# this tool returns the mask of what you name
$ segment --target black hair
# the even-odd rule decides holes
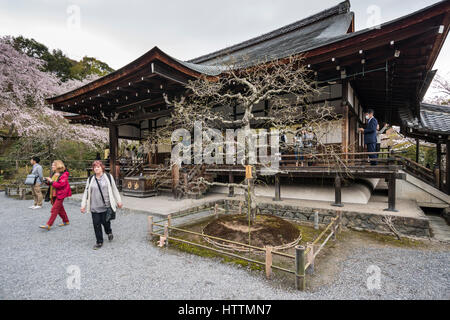
[[[41,162],[40,161],[40,158],[36,156],[33,156],[32,159],[33,160],[37,163]]]
[[[365,112],[369,114],[374,114],[374,110],[373,109],[369,109]]]

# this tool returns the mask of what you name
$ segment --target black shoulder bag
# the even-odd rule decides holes
[[[113,211],[111,207],[107,207],[106,216],[106,222],[111,221],[109,220],[114,220],[116,215],[115,211]],[[106,203],[103,195],[101,187],[95,175],[94,177],[95,179],[99,189],[103,202],[106,208]],[[108,176],[107,176],[109,181],[111,182],[111,178]],[[108,174],[106,173],[105,173],[106,175]],[[111,186],[112,188],[112,185]]]

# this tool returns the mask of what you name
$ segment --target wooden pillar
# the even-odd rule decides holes
[[[450,138],[447,138],[446,145],[446,190],[445,190],[448,195],[450,195],[450,140],[447,140]]]
[[[296,266],[295,280],[296,288],[303,291],[305,288],[305,256],[304,251],[305,253],[305,247],[299,245],[295,247],[295,268]]]
[[[109,127],[109,138],[110,160],[110,172],[113,177],[117,180],[119,177],[119,172],[117,172],[116,167],[116,162],[118,151],[118,127],[114,125],[110,124]]]
[[[273,247],[269,246],[266,246],[265,264],[266,277],[269,279],[270,279],[272,272],[272,263],[273,259],[272,254]]]
[[[341,134],[342,140],[342,153],[345,153],[344,157],[342,158],[347,159],[348,159],[348,155],[346,153],[348,153],[348,148],[349,142],[348,144],[349,130],[348,110],[348,103],[346,103],[343,107],[343,112],[342,117],[343,121],[342,126],[342,136]]]
[[[343,155],[342,160],[348,159],[348,155],[344,153],[349,153],[348,152],[348,148],[349,126],[349,118],[348,120],[349,115],[348,88],[349,84],[348,80],[342,80],[342,116],[341,139],[341,152],[345,154]],[[353,104],[353,101],[350,102]]]
[[[156,140],[155,143],[154,148],[152,147],[153,152],[152,153],[153,161],[152,159],[152,164],[157,164],[158,158],[158,145]],[[157,119],[152,119],[152,130],[154,134],[155,135],[156,135],[157,129]]]
[[[177,192],[177,188],[179,184],[179,167],[177,164],[173,164],[172,167],[172,191],[175,198],[179,197],[178,196]]]
[[[229,197],[234,197],[234,188],[233,186],[229,186],[228,198]],[[229,173],[229,182],[230,184],[234,183],[234,177],[231,171]]]
[[[343,205],[341,201],[341,179],[339,175],[337,174],[335,178],[335,203],[332,204],[332,206],[343,207]]]
[[[438,189],[441,190],[442,190],[442,176],[441,153],[441,143],[437,143],[436,146],[437,159],[438,171],[438,175],[437,179]]]
[[[148,236],[152,241],[153,237],[153,216],[150,216],[149,214],[148,219]]]
[[[419,149],[420,147],[419,140],[417,137],[416,142],[416,162],[419,163]]]
[[[390,175],[388,183],[388,208],[386,209],[383,210],[386,211],[398,212],[395,207],[396,203],[396,178],[395,173],[394,173]]]
[[[281,201],[281,191],[280,180],[280,176],[281,175],[277,174],[275,176],[275,196],[273,200],[276,201]]]

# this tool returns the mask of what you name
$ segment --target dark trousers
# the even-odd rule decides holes
[[[381,144],[380,143],[376,143],[376,152],[380,152],[381,148]]]
[[[367,146],[367,151],[370,152],[376,152],[376,143],[368,143]],[[378,154],[370,154],[369,157],[371,159],[376,159],[378,158]],[[377,165],[377,161],[370,161],[371,165]]]
[[[110,221],[106,222],[106,211],[101,213],[96,213],[92,212],[92,216],[94,229],[96,237],[97,243],[103,243],[103,239],[102,224],[103,226],[106,234],[110,234],[112,233]]]

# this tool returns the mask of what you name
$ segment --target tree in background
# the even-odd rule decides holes
[[[432,88],[437,91],[436,92],[435,96],[429,99],[428,100],[427,102],[434,104],[441,105],[445,105],[449,106],[450,104],[450,82],[449,78],[450,74],[449,74],[445,77],[439,74],[436,74],[434,78],[432,84]]]
[[[42,153],[52,157],[52,151],[63,140],[79,141],[91,147],[95,147],[108,141],[108,133],[104,130],[90,126],[72,125],[63,117],[63,113],[54,111],[45,104],[45,98],[66,92],[93,80],[91,76],[83,81],[75,80],[69,80],[63,83],[55,73],[43,71],[47,62],[39,58],[46,55],[45,50],[35,42],[30,42],[30,46],[26,46],[28,54],[17,50],[12,44],[14,40],[10,37],[2,37],[0,41],[0,128],[3,133],[0,137],[0,155],[4,154],[12,139],[31,139],[47,145],[47,150],[42,150]]]
[[[108,74],[114,70],[107,65],[107,64],[92,57],[85,56],[83,59],[73,65],[70,70],[71,75],[73,79],[82,80],[92,75],[103,76]]]
[[[55,73],[58,78],[64,82],[72,79],[80,80],[84,80],[92,76],[103,76],[114,71],[109,65],[93,57],[84,56],[82,60],[78,61],[69,58],[59,49],[55,49],[50,52],[47,46],[32,39],[25,38],[22,36],[4,38],[18,51],[25,54],[30,57],[39,59],[43,61],[41,68],[42,71]]]

